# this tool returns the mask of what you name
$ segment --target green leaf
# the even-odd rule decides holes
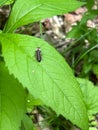
[[[92,9],[95,4],[94,0],[90,0],[90,3],[89,0],[87,0],[87,2],[86,6],[88,10],[92,10]]]
[[[44,104],[40,101],[42,100],[36,99],[30,94],[28,94],[27,99],[27,108],[32,110],[33,108],[33,107],[42,105]]]
[[[94,64],[92,68],[93,71],[96,76],[98,77],[98,64]]]
[[[90,127],[89,130],[96,130],[98,129],[94,127]]]
[[[0,30],[0,33],[2,33],[2,30]]]
[[[21,130],[36,130],[34,125],[31,119],[30,119],[26,114],[21,122]]]
[[[13,0],[0,0],[0,6],[11,4],[15,1]]]
[[[19,130],[19,128],[25,112],[26,112],[25,104],[25,100],[26,94],[24,89],[23,88],[18,82],[11,74],[11,77],[8,73],[8,71],[5,67],[4,64],[0,62],[0,130]]]
[[[82,30],[80,25],[79,27],[79,23],[77,26],[73,26],[72,30],[71,31],[67,33],[67,37],[70,38],[75,38],[79,39],[81,37],[82,39],[83,35],[82,36],[83,32],[83,30]]]
[[[68,31],[67,37],[72,38],[80,38],[91,35],[90,33],[94,30],[96,29],[89,30],[87,26],[87,20],[91,20],[95,18],[97,16],[98,12],[98,10],[91,10],[93,11],[89,11],[84,14],[83,17],[80,22],[77,22],[79,23],[75,26],[73,26],[73,28],[69,33]]]
[[[98,113],[98,87],[94,86],[93,83],[86,79],[78,78],[77,80],[79,83],[83,93],[85,102],[87,107],[87,110],[89,115]]]
[[[90,52],[89,61],[91,62],[98,63],[98,52],[97,48],[95,49]]]
[[[3,5],[9,5],[13,3],[15,1],[13,0],[7,0],[7,2]]]
[[[75,61],[74,65],[77,65],[80,60],[82,59],[89,53],[95,49],[98,48],[98,44],[93,45],[95,46],[90,47],[87,51],[83,52],[84,53],[80,55]]]
[[[0,6],[4,5],[8,0],[0,0]]]
[[[53,0],[17,0],[14,5],[10,16],[8,21],[4,29],[4,32],[12,32],[17,28],[23,25],[24,25],[35,22],[41,20],[45,18],[47,18],[51,17],[55,15],[60,15],[65,13],[70,12],[83,5],[84,3],[85,2],[80,2],[75,0],[71,1],[73,0],[55,0],[57,1]]]
[[[85,106],[83,100],[83,96],[81,92],[81,90],[74,76],[73,75],[72,71],[61,55],[51,46],[41,39],[25,35],[13,34],[2,34],[4,33],[0,34],[0,39],[2,43],[2,49],[3,55],[5,59],[6,65],[8,66],[10,73],[12,73],[18,78],[21,83],[29,89],[30,93],[32,93],[34,97],[39,99],[46,105],[51,107],[58,115],[61,114],[78,126],[84,130],[88,130],[88,120]],[[41,51],[42,58],[41,62],[38,62],[35,56],[35,52],[38,47],[40,47]]]

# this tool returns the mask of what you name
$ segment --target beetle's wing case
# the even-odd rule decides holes
[[[39,62],[41,62],[42,58],[41,54],[41,50],[39,46],[36,50],[36,60]]]

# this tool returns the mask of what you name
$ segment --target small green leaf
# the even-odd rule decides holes
[[[15,0],[0,0],[0,6],[12,4],[14,1]]]
[[[88,10],[92,10],[93,7],[95,3],[94,0],[90,0],[90,3],[89,0],[87,0],[87,2],[86,6]]]
[[[80,60],[82,59],[89,53],[95,49],[98,48],[98,44],[95,44],[95,45],[87,49],[87,51],[83,52],[75,61],[74,65],[77,65]]]
[[[36,99],[32,96],[34,95],[28,94],[27,99],[27,108],[32,110],[33,108],[33,107],[41,105],[43,105],[43,103],[38,99]]]
[[[94,74],[98,77],[98,64],[94,64],[92,68]]]
[[[11,4],[15,1],[13,0],[0,0],[0,6]]]
[[[71,31],[67,33],[67,37],[70,38],[75,38],[79,39],[80,37],[84,37],[82,36],[83,32],[81,28],[81,26],[79,26],[79,23],[77,26],[73,26],[72,30]]]
[[[5,3],[9,0],[0,0],[0,6],[4,5],[4,3]]]
[[[31,119],[30,119],[26,114],[21,122],[21,130],[38,130],[36,129],[35,128],[35,127]]]
[[[89,130],[97,130],[97,128],[93,127],[89,127]]]
[[[7,2],[3,5],[9,5],[13,3],[15,1],[13,0],[7,0]]]
[[[80,86],[84,95],[84,99],[87,107],[88,113],[89,115],[98,113],[98,87],[94,86],[93,83],[86,79],[82,79],[78,78],[77,80],[80,84]]]
[[[98,63],[98,52],[97,48],[93,50],[92,50],[89,55],[90,55],[89,58],[89,62],[96,63]],[[97,37],[96,41],[98,39]]]
[[[6,65],[8,66],[10,73],[12,73],[18,78],[21,83],[29,89],[30,93],[32,93],[34,97],[39,99],[46,105],[51,107],[57,114],[61,114],[78,126],[84,130],[88,130],[88,120],[85,106],[83,100],[83,96],[75,78],[73,75],[72,71],[61,55],[51,46],[41,39],[25,35],[13,34],[2,34],[4,33],[0,34],[0,39],[2,43],[2,49],[3,55],[5,59]],[[42,58],[41,62],[38,62],[35,56],[35,52],[38,47],[40,47]]]
[[[2,33],[2,30],[0,30],[0,33]]]
[[[23,25],[24,25],[35,22],[41,20],[45,18],[48,18],[53,16],[56,15],[64,14],[65,13],[70,12],[83,5],[84,3],[85,2],[80,2],[75,0],[71,1],[73,0],[55,0],[57,1],[53,0],[17,0],[14,5],[10,16],[8,21],[4,29],[4,32],[12,32],[17,28]]]
[[[0,62],[0,130],[19,130],[19,128],[21,124],[21,119],[22,121],[25,111],[26,113],[26,108],[24,107],[26,107],[25,103],[26,99],[25,101],[26,95],[25,90],[23,88],[18,82],[11,74],[11,77],[8,73],[8,71],[5,67],[4,64]]]

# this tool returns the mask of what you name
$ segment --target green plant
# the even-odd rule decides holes
[[[23,129],[30,130],[35,129],[35,127],[31,121],[26,115],[26,108],[33,107],[39,105],[45,105],[49,107],[55,111],[57,115],[61,115],[79,127],[83,130],[88,130],[88,120],[87,109],[84,102],[83,94],[75,77],[71,69],[62,56],[51,46],[48,43],[41,39],[30,36],[19,34],[14,33],[17,28],[24,25],[35,22],[48,17],[52,17],[54,15],[58,15],[70,12],[81,6],[86,3],[82,2],[79,2],[75,0],[71,1],[72,0],[57,0],[56,2],[53,0],[46,1],[48,0],[16,0],[15,2],[11,1],[13,5],[10,15],[6,24],[3,30],[0,30],[0,47],[1,45],[0,54],[0,112],[0,129],[3,130],[7,129],[10,130],[20,130],[18,129],[25,130]],[[40,47],[42,60],[40,62],[36,59],[35,52],[38,47]],[[0,5],[8,4],[9,0],[1,0]],[[13,74],[14,76],[8,74],[7,67],[10,74]],[[28,96],[32,97],[28,100]],[[15,78],[19,79],[16,82]],[[22,84],[21,86],[18,82],[18,81]],[[28,91],[25,90],[25,86],[26,87]],[[34,99],[32,96],[29,95],[34,95]],[[4,68],[6,64],[7,68]]]
[[[87,21],[89,20],[94,21],[92,20],[97,18],[98,11],[97,9],[93,9],[94,5],[95,5],[95,1],[93,0],[90,1],[90,2],[87,0],[84,1],[88,3],[84,6],[88,9],[87,10],[84,14],[80,22],[77,23],[77,26],[74,26],[72,30],[67,34],[67,37],[74,38],[76,39],[75,42],[72,42],[69,47],[70,48],[66,48],[65,52],[72,51],[71,53],[73,53],[73,58],[70,59],[74,59],[71,65],[74,71],[76,67],[77,68],[78,65],[81,65],[81,72],[79,72],[78,76],[85,77],[86,77],[90,78],[90,74],[94,69],[94,64],[98,64],[97,55],[98,57],[97,52],[98,54],[97,50],[98,46],[98,37],[97,32],[98,34],[97,27],[97,23],[95,27],[91,27],[87,26]],[[96,74],[94,70],[94,73],[97,77],[97,72]],[[81,60],[83,65],[79,64],[81,62]],[[97,8],[98,8],[98,4],[96,3]],[[97,65],[96,68],[97,70]]]

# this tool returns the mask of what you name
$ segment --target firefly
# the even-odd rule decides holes
[[[41,62],[42,59],[41,50],[39,46],[36,50],[36,54],[35,57],[36,55],[36,60],[39,62]]]

